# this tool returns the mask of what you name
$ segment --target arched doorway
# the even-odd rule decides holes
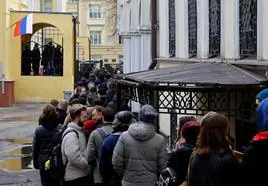
[[[53,25],[45,23],[37,23],[33,25],[33,34],[29,35],[23,36],[21,40],[22,44],[21,45],[22,49],[21,60],[21,75],[24,76],[34,75],[35,76],[43,75],[48,76],[63,76],[63,35],[59,29]]]

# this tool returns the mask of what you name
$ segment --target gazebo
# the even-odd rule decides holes
[[[173,143],[176,136],[177,115],[185,115],[202,116],[211,111],[219,112],[226,115],[229,119],[231,124],[232,137],[235,147],[240,148],[248,139],[241,134],[241,130],[237,131],[237,125],[244,123],[251,123],[251,131],[248,133],[254,133],[255,115],[255,97],[258,92],[268,84],[267,78],[251,71],[226,63],[207,63],[197,63],[183,64],[176,67],[125,74],[117,77],[117,108],[120,108],[122,98],[137,102],[141,104],[149,104],[155,107],[161,113],[170,114],[170,142]]]

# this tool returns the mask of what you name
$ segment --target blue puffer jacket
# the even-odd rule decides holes
[[[263,100],[259,105],[256,110],[256,114],[257,120],[256,122],[257,128],[259,131],[268,130],[268,98],[267,98]]]
[[[120,186],[121,184],[121,179],[115,171],[114,171],[112,163],[112,158],[114,149],[121,134],[121,132],[116,133],[112,134],[106,138],[103,142],[102,146],[101,155],[99,166],[100,173],[103,179],[105,185],[115,185]]]

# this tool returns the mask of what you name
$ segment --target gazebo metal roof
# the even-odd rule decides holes
[[[244,69],[230,64],[224,63],[193,63],[189,64],[186,64],[175,67],[165,68],[156,70],[146,71],[139,72],[126,74],[122,76],[125,80],[133,82],[141,83],[149,85],[150,84],[192,84],[200,86],[213,86],[211,87],[220,86],[238,86],[263,85],[268,84],[268,79],[265,77],[253,72]]]
[[[126,74],[117,77],[117,109],[121,107],[122,99],[126,99],[138,102],[141,104],[149,104],[155,107],[161,113],[170,114],[170,138],[171,144],[175,139],[176,135],[177,115],[189,115],[202,116],[210,111],[214,111],[223,113],[236,124],[246,121],[255,122],[255,96],[260,90],[268,84],[268,79],[258,74],[227,63],[207,63],[199,63],[183,64],[176,67],[166,68],[156,70],[139,72]],[[239,147],[244,143],[240,141],[234,143]]]

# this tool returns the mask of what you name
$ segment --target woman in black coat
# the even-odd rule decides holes
[[[54,147],[57,143],[59,139],[59,135],[61,130],[61,128],[58,124],[58,116],[56,110],[56,108],[49,104],[43,110],[43,112],[39,120],[40,124],[36,129],[35,132],[33,142],[33,158],[34,168],[40,170],[40,173],[42,186],[54,186],[59,185],[59,181],[58,180],[54,180],[50,175],[45,169],[45,162],[49,159],[51,151],[52,151]]]

